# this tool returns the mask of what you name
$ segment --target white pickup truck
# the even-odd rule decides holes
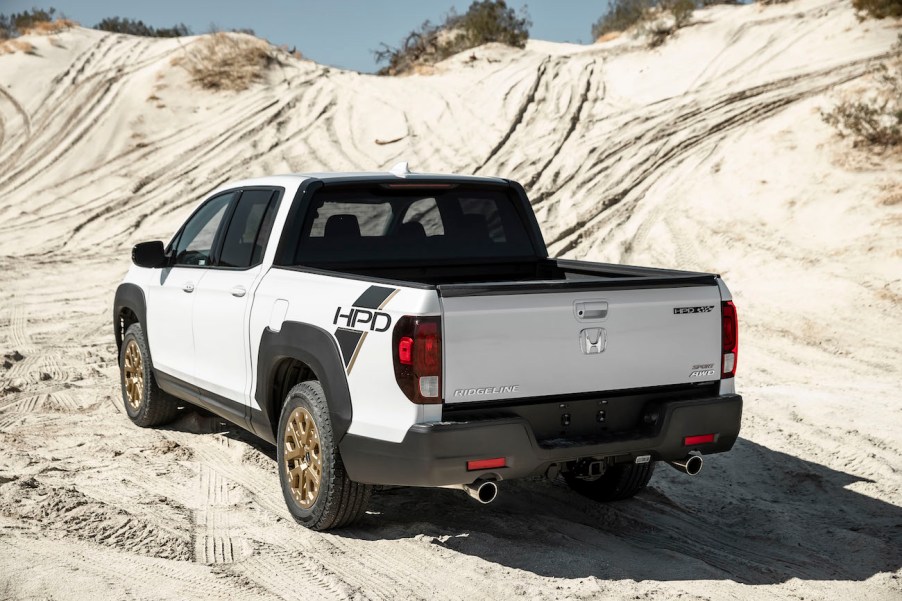
[[[126,413],[139,427],[166,424],[187,404],[203,407],[275,444],[282,489],[288,507],[299,523],[319,530],[347,525],[363,514],[375,484],[460,488],[484,504],[493,501],[502,480],[537,475],[562,476],[576,491],[602,501],[628,498],[647,485],[656,461],[664,461],[691,475],[702,469],[702,455],[728,451],[739,435],[742,401],[733,388],[738,346],[737,315],[728,289],[718,275],[551,259],[523,187],[498,178],[414,174],[402,168],[385,173],[284,175],[229,183],[205,198],[168,244],[146,241],[133,247],[133,264],[115,296],[113,317]]]

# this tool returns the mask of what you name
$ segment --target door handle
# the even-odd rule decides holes
[[[246,289],[242,286],[238,285],[240,286],[236,286],[231,289],[231,294],[236,297],[243,297],[246,293]]]
[[[594,300],[592,301],[583,301],[574,303],[574,312],[578,321],[595,320],[602,320],[606,318],[608,313],[608,302],[603,300]]]
[[[183,291],[187,293],[191,293],[195,290],[195,286],[193,282],[188,282],[183,285]]]

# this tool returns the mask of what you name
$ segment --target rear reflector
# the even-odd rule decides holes
[[[506,458],[502,457],[500,458],[487,459],[470,461],[467,462],[467,470],[472,471],[504,467],[506,466]]]
[[[731,353],[727,353],[723,355],[723,373],[735,374],[735,354]]]
[[[422,397],[430,398],[439,397],[439,380],[438,376],[425,376],[419,378],[419,389]]]
[[[716,434],[706,434],[704,435],[688,436],[684,438],[684,446],[692,446],[702,444],[711,443],[715,441]]]

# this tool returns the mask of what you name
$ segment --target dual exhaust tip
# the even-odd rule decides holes
[[[479,479],[470,484],[451,485],[446,488],[455,488],[463,490],[469,496],[481,504],[488,504],[493,502],[497,497],[499,488],[495,481]],[[683,459],[669,462],[670,465],[679,471],[688,475],[693,476],[697,475],[702,469],[704,461],[701,454],[697,452],[692,452]]]

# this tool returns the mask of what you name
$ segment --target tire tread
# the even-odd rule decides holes
[[[123,338],[119,362],[121,371],[123,368],[124,354],[128,341],[132,338],[136,341],[142,356],[142,361],[144,368],[144,378],[145,382],[144,399],[136,415],[131,415],[125,393],[124,383],[120,377],[120,383],[122,387],[123,402],[128,416],[138,426],[147,428],[163,425],[172,421],[177,415],[179,411],[179,401],[161,390],[157,384],[154,375],[148,346],[140,323],[133,323],[127,330]]]
[[[328,475],[328,482],[320,482],[320,493],[327,491],[325,500],[318,498],[308,515],[295,511],[294,502],[287,490],[281,457],[284,445],[278,444],[280,479],[284,495],[290,511],[297,521],[310,529],[320,531],[348,526],[357,520],[364,514],[372,493],[373,486],[352,481],[347,475],[337,445],[333,443],[330,417],[327,401],[321,385],[318,381],[307,381],[296,385],[289,391],[280,417],[277,441],[282,435],[287,417],[298,402],[308,405],[320,431],[321,448],[324,455],[324,475]],[[326,468],[327,463],[332,469]],[[317,507],[322,502],[326,504]]]

